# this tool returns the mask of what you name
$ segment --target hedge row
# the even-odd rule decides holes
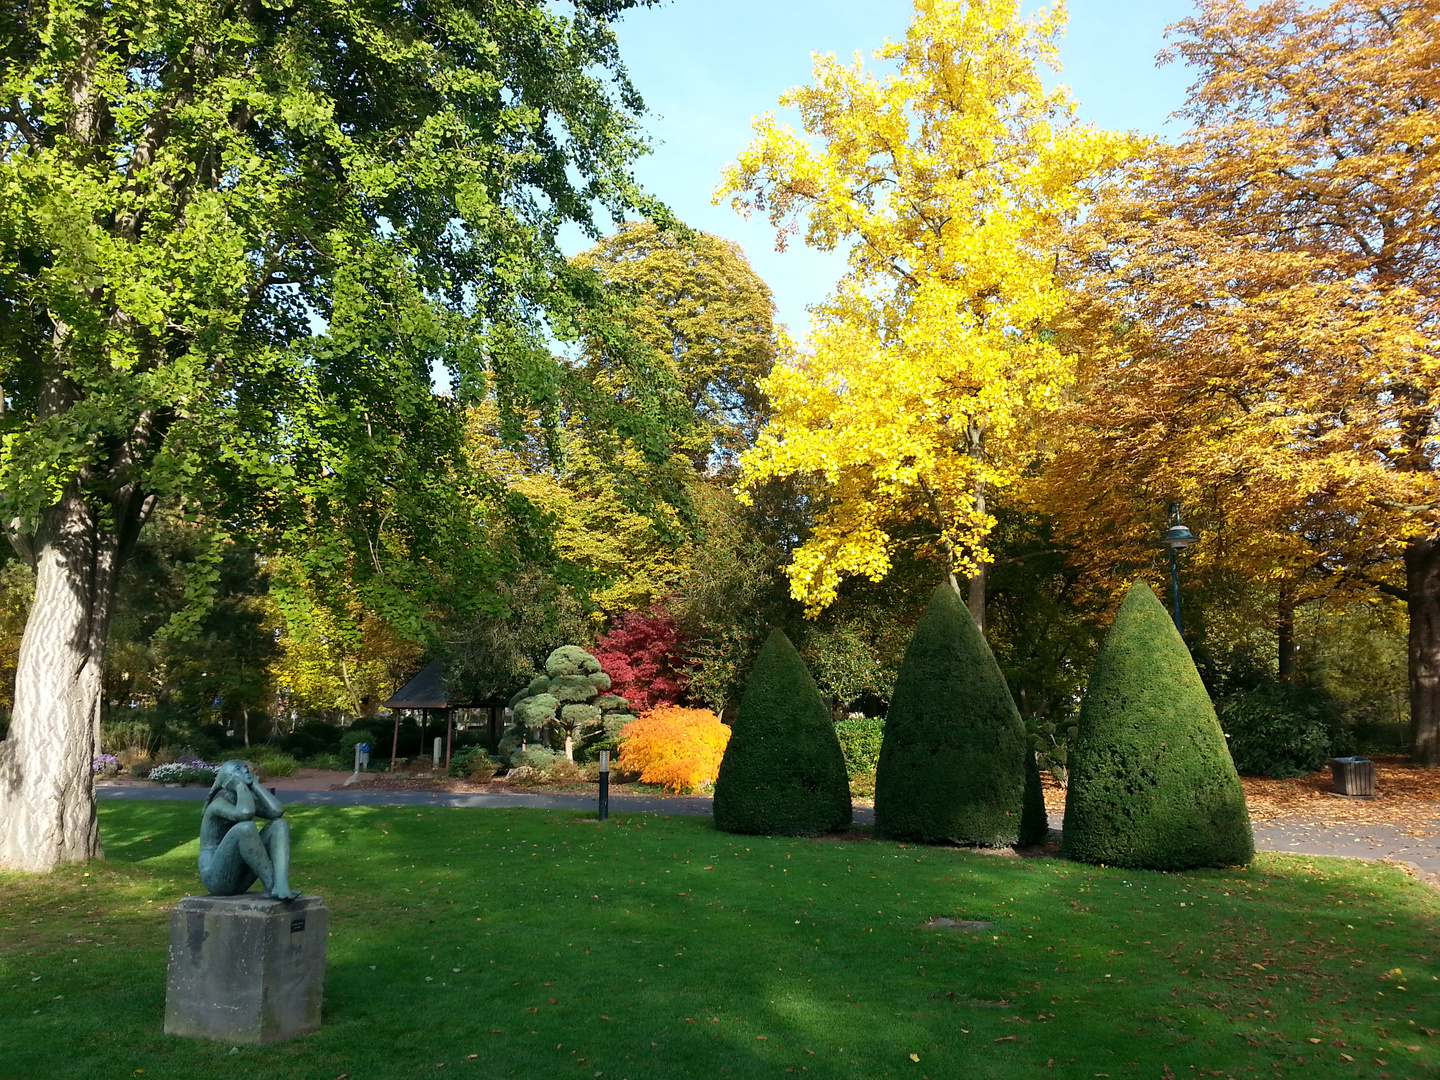
[[[1210,701],[1183,641],[1150,587],[1138,582],[1127,595],[1096,661],[1082,706],[1071,756],[1063,852],[1076,860],[1133,868],[1178,869],[1243,864],[1254,850],[1242,789]],[[904,657],[884,730],[876,777],[876,832],[882,837],[921,842],[993,846],[1039,842],[1048,832],[1037,761],[1017,709],[991,651],[949,582],[936,588]],[[739,833],[809,835],[844,827],[852,818],[845,759],[824,702],[800,657],[784,633],[775,629],[767,640],[746,687],[716,784],[714,811],[717,827]]]

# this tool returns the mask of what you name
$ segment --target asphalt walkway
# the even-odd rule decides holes
[[[1397,861],[1410,864],[1423,879],[1440,888],[1440,836],[1414,836],[1398,826],[1377,824],[1341,826],[1316,824],[1300,820],[1281,820],[1255,824],[1254,833],[1257,850],[1310,855]],[[289,805],[394,806],[443,806],[490,809],[513,807],[578,810],[595,810],[595,797],[538,793],[474,794],[360,790],[286,790],[282,797]],[[612,812],[645,812],[707,816],[712,813],[712,800],[705,796],[656,796],[616,795],[609,800]],[[165,788],[100,784],[96,788],[101,799],[203,800],[209,791],[203,787]],[[1416,821],[1440,816],[1440,804],[1424,803],[1409,808]],[[873,825],[873,808],[857,805],[854,816],[856,824]],[[1051,828],[1058,830],[1062,822],[1052,814]]]

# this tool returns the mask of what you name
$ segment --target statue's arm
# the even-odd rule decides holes
[[[257,778],[247,788],[246,793],[252,796],[255,807],[255,816],[266,819],[278,819],[284,815],[284,806]]]
[[[248,788],[243,787],[233,792],[236,802],[232,803],[220,797],[213,799],[206,808],[206,813],[233,822],[253,820],[256,816],[255,800]]]

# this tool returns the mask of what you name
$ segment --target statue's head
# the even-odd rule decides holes
[[[217,770],[215,779],[206,801],[211,801],[222,791],[236,792],[240,787],[249,785],[254,777],[247,763],[237,758],[222,763]]]

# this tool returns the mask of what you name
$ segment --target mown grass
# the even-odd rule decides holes
[[[1394,868],[1352,861],[1262,854],[1248,869],[1164,875],[889,843],[747,838],[717,833],[706,819],[621,814],[602,826],[562,811],[295,807],[296,883],[331,906],[325,1025],[318,1035],[266,1049],[187,1041],[162,1034],[168,907],[197,888],[196,804],[128,801],[101,805],[108,861],[43,877],[0,875],[0,1080],[86,1077],[207,1078],[223,1075],[365,1080],[420,1076],[584,1078],[993,1077],[1427,1077],[1440,1074],[1440,897]],[[922,925],[936,915],[992,922],[984,933],[931,932]]]

